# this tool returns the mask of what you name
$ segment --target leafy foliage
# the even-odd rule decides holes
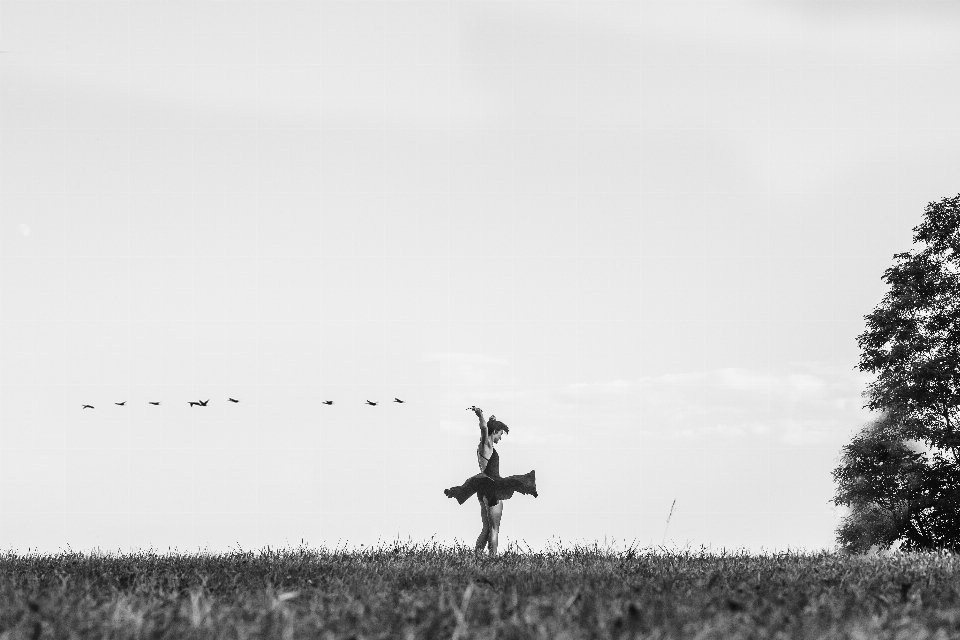
[[[905,532],[911,525],[913,497],[922,483],[925,466],[924,456],[911,450],[898,432],[896,417],[887,413],[874,423],[865,428],[844,448],[841,464],[833,473],[838,488],[834,501],[836,505],[850,507],[850,513],[838,528],[838,540],[848,551],[863,553],[875,545],[886,548],[905,537]]]
[[[845,448],[841,465],[833,472],[838,488],[834,503],[850,507],[851,513],[838,528],[838,540],[849,550],[863,550],[875,544],[886,547],[899,540],[908,549],[960,549],[960,431],[956,428],[960,415],[960,195],[927,205],[922,223],[914,228],[913,240],[919,249],[894,255],[894,264],[882,276],[889,289],[873,312],[865,317],[867,329],[857,338],[861,351],[859,370],[877,375],[866,391],[867,407],[883,414],[878,422],[864,430]],[[927,455],[916,453],[906,444],[910,441],[922,442],[929,451]]]
[[[877,308],[866,317],[866,329],[858,338],[861,354],[859,369],[878,375],[867,391],[869,409],[897,412],[904,436],[924,441],[939,449],[950,450],[956,458],[960,437],[955,428],[960,408],[960,195],[927,205],[923,222],[914,229],[914,242],[925,245],[920,250],[894,255],[895,264],[884,272],[883,279],[890,288]]]
[[[874,545],[887,548],[899,541],[902,549],[912,551],[936,549],[960,550],[960,468],[954,460],[937,451],[927,454],[916,452],[896,429],[896,418],[887,413],[875,423],[864,429],[845,447],[841,464],[833,473],[838,488],[834,503],[851,508],[850,512],[838,528],[837,541],[848,551],[860,553],[867,551]]]

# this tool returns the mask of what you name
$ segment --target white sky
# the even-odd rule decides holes
[[[539,499],[519,495],[505,504],[500,541],[662,543],[670,504],[677,499],[666,543],[761,550],[832,547],[837,516],[829,504],[839,449],[866,421],[855,337],[885,291],[879,276],[906,249],[926,203],[958,193],[960,146],[957,124],[960,5],[941,1],[868,2],[312,2],[187,3],[0,2],[0,548],[255,548],[270,544],[358,544],[393,538],[474,542],[481,525],[476,502],[459,506],[441,492],[476,472],[477,421],[464,408],[476,403],[512,427],[498,447],[504,475],[537,470]]]

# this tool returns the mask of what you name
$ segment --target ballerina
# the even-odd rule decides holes
[[[468,478],[462,485],[443,490],[448,498],[455,498],[461,506],[475,492],[481,506],[482,530],[476,542],[475,552],[480,553],[486,545],[491,555],[497,555],[498,537],[503,506],[503,500],[509,499],[516,492],[537,497],[535,470],[526,474],[502,477],[499,472],[499,456],[493,445],[499,442],[503,434],[510,432],[507,425],[497,420],[492,414],[489,420],[485,422],[481,408],[469,407],[478,417],[482,436],[476,452],[481,473]]]

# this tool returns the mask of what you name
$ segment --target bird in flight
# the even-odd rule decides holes
[[[83,406],[82,404],[82,409],[91,408],[91,409],[95,408],[94,406],[86,404],[84,404]]]
[[[234,399],[231,397],[232,398],[228,398],[228,401],[235,403],[239,403],[239,400]]]
[[[377,402],[372,402],[368,400],[366,400],[366,404],[370,405],[371,406],[376,406],[377,404]]]
[[[113,404],[120,406],[124,406],[125,405],[125,401],[122,402],[116,403]]]
[[[149,404],[157,406],[161,404],[160,403],[158,400],[157,402],[149,401]]]
[[[205,407],[209,401],[209,399],[206,401],[199,401],[198,404]]]
[[[189,404],[191,407],[196,406],[200,406],[200,404],[199,402],[189,401]]]
[[[322,403],[326,405],[331,405],[335,402],[327,400],[329,401],[323,401]]]
[[[394,402],[399,403],[404,403],[404,401],[397,398],[396,399],[395,397]]]

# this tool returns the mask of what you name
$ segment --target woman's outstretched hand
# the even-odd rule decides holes
[[[483,420],[483,413],[481,409],[475,406],[470,407],[466,409],[472,411],[477,415],[479,419]]]

